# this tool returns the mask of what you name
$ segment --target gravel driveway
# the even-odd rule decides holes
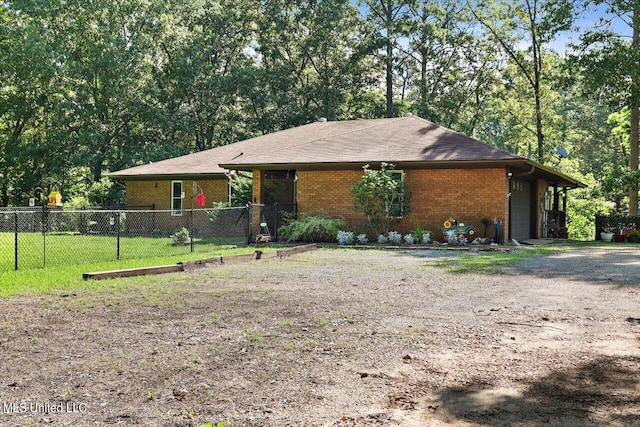
[[[589,249],[531,258],[498,274],[455,274],[434,266],[434,258],[452,254],[384,251],[320,250],[285,259],[207,268],[186,273],[103,282],[92,290],[0,299],[0,425],[142,425],[197,426],[207,422],[235,426],[627,426],[640,425],[640,288],[638,279],[640,250],[612,250]],[[64,405],[64,411],[44,411],[45,405]]]

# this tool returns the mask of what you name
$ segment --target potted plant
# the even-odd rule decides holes
[[[613,237],[613,241],[620,243],[621,242],[625,242],[625,240],[627,237],[627,233],[620,231],[616,233],[615,233]]]
[[[601,240],[604,242],[613,242],[614,232],[610,230],[612,229],[606,228],[604,228],[602,232],[600,234]]]

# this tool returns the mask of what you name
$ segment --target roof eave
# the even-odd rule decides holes
[[[526,163],[542,173],[542,175],[546,176],[551,178],[551,182],[555,180],[558,185],[569,188],[584,188],[588,187],[586,184],[580,181],[565,174],[543,165],[537,162],[529,159]]]
[[[205,179],[221,179],[226,178],[226,174],[220,172],[218,173],[185,173],[177,174],[179,173],[165,174],[104,174],[103,176],[113,179],[124,180],[135,180],[139,181],[148,180],[160,180]]]
[[[365,165],[379,165],[383,163],[393,164],[400,168],[414,169],[421,168],[448,168],[471,167],[479,168],[486,167],[492,167],[521,166],[526,163],[526,159],[517,159],[481,160],[466,160],[420,161],[393,161],[395,160],[381,161],[377,160],[373,161],[343,162],[317,162],[295,163],[277,163],[235,164],[219,164],[220,167],[231,170],[243,170],[247,171],[256,170],[292,170],[296,169],[303,170],[329,170],[360,169]]]

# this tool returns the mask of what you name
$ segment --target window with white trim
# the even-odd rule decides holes
[[[171,205],[172,215],[177,216],[182,215],[183,203],[183,190],[182,181],[171,181]]]

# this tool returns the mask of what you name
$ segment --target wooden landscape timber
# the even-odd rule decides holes
[[[169,273],[182,272],[187,268],[200,267],[204,267],[208,265],[228,265],[244,263],[253,261],[277,258],[279,259],[293,255],[318,249],[316,243],[304,245],[280,250],[273,252],[265,252],[258,250],[251,254],[212,257],[194,261],[184,262],[180,262],[175,265],[137,268],[99,272],[83,273],[83,280],[98,280],[146,275],[153,275]]]

